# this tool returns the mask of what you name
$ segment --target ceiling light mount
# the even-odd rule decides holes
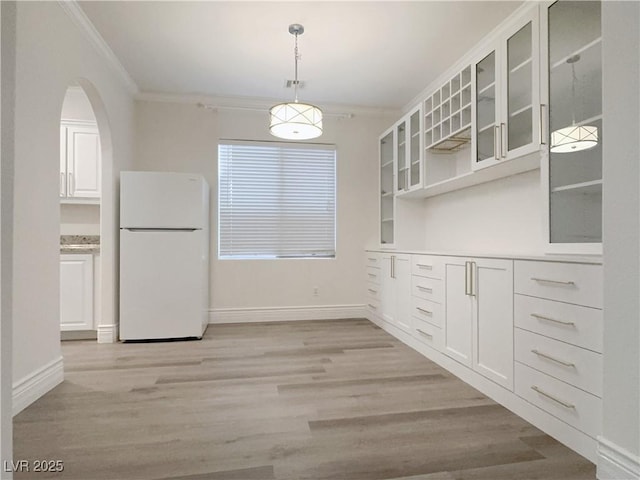
[[[304,33],[304,27],[299,24],[291,24],[288,29],[290,34],[294,35],[295,39],[294,57],[295,63],[295,79],[293,83],[295,91],[295,95],[294,102],[288,102],[275,105],[270,109],[270,133],[275,136],[280,138],[292,140],[305,140],[315,138],[322,134],[322,111],[314,105],[298,102],[298,88],[300,83],[298,80],[298,61],[300,57],[298,49],[298,36]]]

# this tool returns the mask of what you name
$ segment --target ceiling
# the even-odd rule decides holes
[[[306,30],[299,38],[299,79],[306,83],[299,94],[300,100],[318,104],[344,105],[377,108],[402,108],[520,5],[520,1],[364,1],[346,2],[309,1],[283,2],[209,1],[199,2],[177,1],[87,1],[78,3],[142,91],[148,93],[282,100],[293,99],[293,90],[285,88],[285,81],[294,77],[294,37],[287,31],[290,23],[302,23]]]

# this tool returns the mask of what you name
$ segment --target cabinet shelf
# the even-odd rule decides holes
[[[381,165],[381,169],[393,165],[393,160],[386,162]]]
[[[565,56],[559,60],[550,65],[550,70],[554,70],[565,65],[568,65],[567,62],[568,59],[576,55],[580,55],[592,48],[599,45],[602,41],[602,37],[597,38],[578,49]]]
[[[393,222],[393,218],[384,218],[380,221],[383,223],[389,223]]]
[[[495,82],[492,82],[486,86],[480,90],[479,90],[477,94],[479,98],[483,93],[485,93],[486,92],[495,86]]]
[[[469,124],[446,137],[441,139],[426,148],[435,153],[451,153],[457,151],[467,144],[471,141],[471,130]]]
[[[480,133],[486,131],[495,127],[495,124],[493,123],[490,124],[483,127],[478,128],[477,132]]]
[[[381,192],[381,197],[386,198],[391,197],[393,196],[393,192]]]
[[[602,186],[603,182],[601,179],[585,182],[560,186],[552,189],[552,193],[565,192],[571,192],[571,191],[582,194],[601,194],[602,190]]]
[[[512,118],[523,113],[532,109],[532,105],[530,104],[529,104],[509,114],[509,117]]]
[[[509,73],[513,75],[524,68],[528,65],[532,63],[532,58],[530,57],[524,61],[510,70]]]

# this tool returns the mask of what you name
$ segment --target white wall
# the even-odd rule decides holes
[[[540,181],[540,169],[516,175],[430,198],[424,201],[425,250],[452,252],[470,252],[512,254],[539,254],[544,253],[545,242],[543,224],[542,197]]]
[[[76,85],[72,85],[66,90],[61,112],[61,119],[83,121],[96,122],[96,118],[88,98],[80,86]]]
[[[59,152],[59,125],[63,100],[67,87],[77,79],[95,87],[106,109],[102,119],[96,110],[99,128],[111,127],[106,143],[110,145],[116,171],[127,167],[131,159],[133,103],[124,82],[89,42],[57,2],[18,2],[17,9],[15,146],[15,194],[13,236],[14,243],[13,276],[13,334],[14,384],[29,377],[43,367],[60,358],[59,325],[59,237],[60,211],[58,198]],[[116,228],[116,196],[112,193],[116,186],[116,178],[109,167],[103,180],[103,212]],[[113,238],[107,252],[109,259],[106,264],[110,271],[109,280],[115,282],[115,243]],[[111,317],[116,310],[113,283],[110,291]]]
[[[604,2],[602,10],[603,42],[603,138],[603,181],[604,305],[604,347],[603,428],[602,439],[605,443],[598,467],[598,478],[640,478],[640,193],[640,97],[638,87],[640,83],[640,60],[637,47],[640,42],[640,4],[636,2]],[[609,461],[613,454],[613,464],[627,460],[635,461],[635,474],[621,472]]]
[[[0,152],[0,327],[0,460],[2,464],[13,459],[12,439],[13,435],[12,414],[12,329],[12,305],[13,201],[14,137],[15,65],[15,2],[1,2],[0,7],[0,35],[1,39],[0,66],[0,131],[1,135]],[[12,478],[12,473],[1,469],[0,478],[6,480]]]
[[[202,173],[211,185],[212,239],[211,262],[211,307],[215,309],[343,305],[362,304],[363,246],[377,237],[377,206],[378,199],[377,138],[384,128],[392,122],[390,118],[359,116],[349,119],[325,116],[325,131],[318,141],[337,145],[337,255],[335,259],[293,260],[216,260],[217,172],[216,162],[218,138],[272,140],[267,128],[268,116],[266,112],[230,110],[211,111],[198,108],[194,105],[138,101],[136,105],[136,120],[135,169],[140,170],[158,170]],[[313,297],[313,287],[319,287],[319,296]]]

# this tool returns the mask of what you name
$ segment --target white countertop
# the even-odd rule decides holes
[[[372,252],[399,254],[446,256],[486,258],[507,259],[554,262],[572,263],[593,264],[601,265],[603,261],[602,255],[577,255],[555,254],[498,253],[447,251],[431,251],[403,249],[379,248],[366,248],[365,251]]]

